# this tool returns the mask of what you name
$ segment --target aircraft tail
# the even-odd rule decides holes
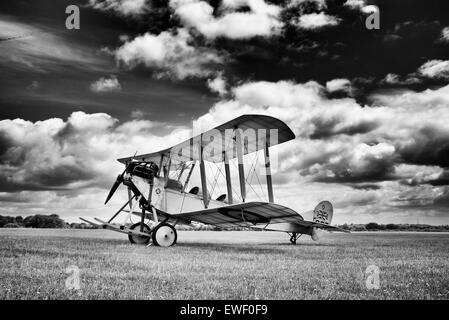
[[[323,224],[330,225],[332,221],[333,213],[333,208],[332,204],[328,201],[322,201],[314,208],[313,215],[313,222],[321,223]],[[317,241],[319,240],[319,232],[316,227],[313,227],[312,230],[311,234],[312,240]]]
[[[322,201],[314,208],[313,215],[313,222],[316,222],[325,224],[330,225],[332,221],[333,213],[333,208],[332,204],[328,201]]]

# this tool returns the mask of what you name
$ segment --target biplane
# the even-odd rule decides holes
[[[293,245],[302,234],[309,235],[314,240],[318,240],[318,229],[347,232],[347,231],[331,225],[333,214],[333,205],[328,201],[321,201],[313,210],[300,214],[289,208],[274,202],[270,148],[294,139],[295,135],[285,123],[278,119],[264,115],[242,115],[213,129],[202,132],[185,141],[166,149],[151,153],[136,155],[118,159],[126,168],[118,176],[106,198],[105,205],[121,184],[128,188],[128,199],[116,213],[106,222],[96,218],[97,224],[82,218],[82,220],[98,227],[128,234],[129,241],[134,244],[143,244],[167,247],[177,243],[177,232],[175,228],[176,224],[205,224],[221,228],[244,227],[273,231],[287,232]],[[252,154],[263,155],[260,167],[264,174],[264,188],[266,197],[256,201],[249,201],[247,189],[251,182],[249,175],[258,171],[253,163],[247,174],[244,159]],[[212,193],[216,190],[217,178],[221,174],[223,181],[222,185],[225,192],[215,197]],[[126,213],[129,223],[118,225],[112,221],[122,212]],[[212,178],[206,169],[209,163],[216,165],[219,169]],[[193,173],[199,171],[198,186],[192,181]],[[132,216],[138,216],[138,222],[133,223]]]

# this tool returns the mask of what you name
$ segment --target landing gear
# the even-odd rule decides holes
[[[177,234],[176,229],[171,225],[166,223],[162,223],[155,227],[155,228],[152,233],[152,241],[155,246],[167,247],[171,246],[175,244],[177,240]]]
[[[176,244],[177,238],[177,233],[175,228],[171,225],[163,222],[158,225],[152,229],[146,224],[140,222],[132,225],[129,229],[130,230],[141,232],[148,234],[148,236],[137,234],[132,233],[128,234],[129,241],[134,244],[148,245],[151,239],[153,244],[156,246],[168,247]]]
[[[149,234],[148,236],[144,236],[132,234],[128,234],[129,241],[134,244],[142,244],[146,245],[148,244],[150,240],[150,227],[148,225],[144,224],[143,225],[142,231],[141,230],[141,222],[134,224],[128,229],[139,231]]]
[[[303,234],[299,234],[299,235],[295,232],[294,231],[291,235],[289,232],[290,237],[290,241],[293,245],[297,245],[296,244],[297,239]]]

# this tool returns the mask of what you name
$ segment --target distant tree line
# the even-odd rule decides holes
[[[36,214],[38,215],[28,216],[24,218],[21,216],[12,217],[10,216],[4,216],[0,215],[0,228],[67,228],[84,229],[88,229],[92,227],[85,223],[72,223],[70,224],[66,222],[57,215],[55,214],[48,215],[44,215]]]
[[[339,225],[340,228],[351,231],[413,231],[436,232],[449,232],[449,225],[442,225],[434,226],[436,225],[418,224],[380,224],[373,222],[365,224],[347,224]]]

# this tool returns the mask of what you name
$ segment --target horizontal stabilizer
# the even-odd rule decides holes
[[[313,227],[326,230],[329,231],[338,231],[348,233],[351,231],[344,229],[338,227],[325,224],[316,222],[306,221],[302,221],[297,224],[303,225],[301,226]]]

